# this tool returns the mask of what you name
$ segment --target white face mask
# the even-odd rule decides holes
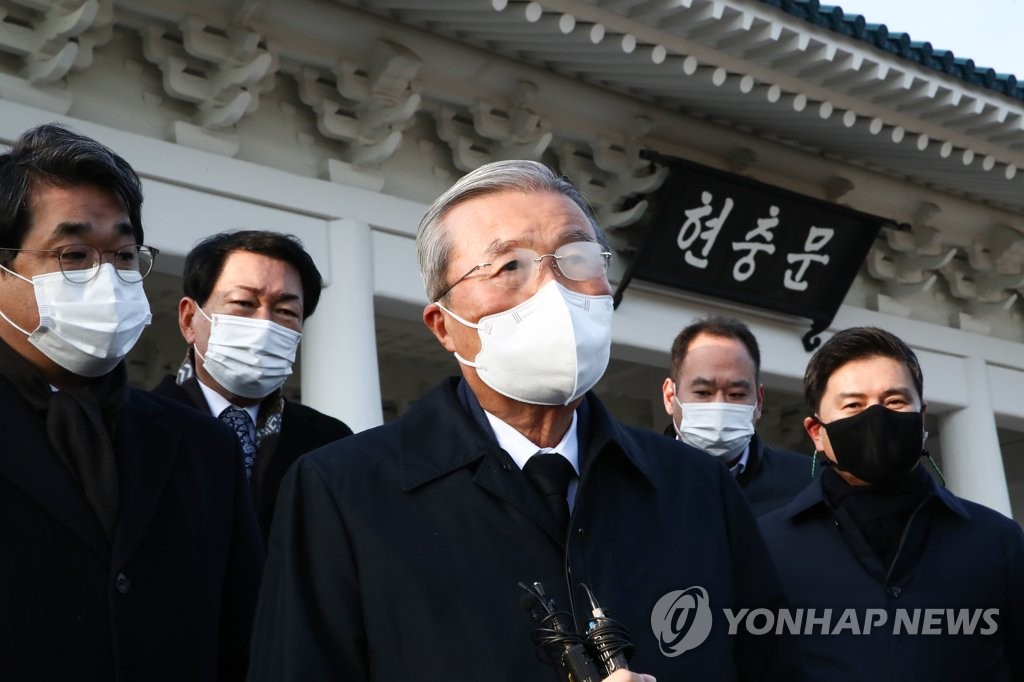
[[[481,347],[473,362],[454,354],[459,362],[475,368],[482,381],[497,392],[520,402],[544,405],[565,405],[571,403],[593,387],[603,375],[609,361],[611,340],[612,296],[592,296],[575,293],[552,280],[526,301],[508,310],[483,317],[475,324],[467,321],[437,303],[446,312],[459,322],[478,331]]]
[[[39,326],[31,333],[17,325],[0,310],[0,317],[27,336],[30,343],[56,364],[77,375],[88,377],[99,377],[111,371],[131,350],[152,318],[148,301],[141,283],[128,283],[119,278],[113,265],[106,263],[96,266],[100,269],[88,282],[76,283],[68,281],[60,271],[35,276],[30,280],[2,266],[3,270],[33,285],[39,314]]]
[[[728,461],[742,453],[754,433],[754,413],[756,405],[711,402],[691,403],[680,403],[676,397],[672,398],[681,409],[681,419],[676,429],[682,441],[707,452],[721,459]]]
[[[203,361],[206,372],[225,389],[235,395],[247,398],[258,399],[264,398],[282,386],[286,380],[290,376],[301,334],[271,321],[215,313],[211,319],[196,303],[197,311],[212,323],[205,356],[196,349],[196,354]]]

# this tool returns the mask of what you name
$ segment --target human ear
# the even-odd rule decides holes
[[[195,344],[196,334],[193,325],[197,304],[191,297],[184,297],[180,299],[178,309],[178,316],[179,328],[187,344],[191,346]]]
[[[754,418],[755,425],[762,415],[765,393],[764,385],[758,385],[757,392],[757,398],[755,403]]]
[[[674,416],[675,383],[671,377],[667,377],[664,381],[662,386],[663,404],[665,411],[670,417]]]
[[[447,320],[443,310],[435,303],[429,303],[423,310],[422,318],[424,323],[442,346],[449,352],[456,352],[455,344],[450,333],[447,328]]]
[[[820,452],[825,452],[823,429],[821,422],[816,417],[806,417],[803,421],[804,428],[814,444],[816,450]]]

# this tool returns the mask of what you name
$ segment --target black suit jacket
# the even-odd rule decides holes
[[[262,444],[257,454],[256,470],[251,481],[251,489],[259,523],[264,539],[268,536],[281,481],[291,464],[303,454],[341,438],[352,435],[352,430],[341,421],[298,403],[285,400],[282,416],[281,429],[278,439],[274,442]],[[180,386],[175,381],[175,377],[168,374],[152,392],[173,399],[209,414],[209,406],[198,384],[198,380],[194,377]]]
[[[228,427],[176,404],[133,389],[119,417],[113,440],[118,469],[120,505],[114,539],[110,541],[83,496],[80,486],[49,443],[43,418],[31,409],[7,380],[0,376],[0,409],[5,425],[0,447],[0,680],[195,681],[235,680],[244,678],[252,613],[262,565],[263,553],[234,437]]]

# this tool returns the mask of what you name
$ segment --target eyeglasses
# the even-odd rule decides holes
[[[65,279],[73,283],[85,283],[94,279],[102,262],[103,255],[108,254],[118,276],[122,280],[129,283],[136,283],[141,281],[150,273],[156,256],[159,252],[158,248],[142,245],[126,245],[115,251],[102,251],[91,245],[85,244],[70,244],[54,249],[1,249],[5,251],[12,251],[36,253],[48,253],[57,258],[59,268]]]
[[[520,288],[530,281],[540,267],[540,263],[546,258],[552,258],[552,267],[563,276],[573,281],[586,281],[606,275],[611,253],[603,250],[601,245],[595,242],[580,241],[566,244],[548,254],[539,254],[531,249],[515,248],[491,262],[482,263],[475,266],[443,291],[436,299],[441,300],[457,285],[479,271],[478,277],[497,287],[514,290]]]

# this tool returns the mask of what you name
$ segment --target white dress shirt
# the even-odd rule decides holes
[[[256,441],[256,425],[259,412],[260,404],[248,406],[240,406],[234,405],[221,395],[211,388],[207,386],[201,381],[197,382],[206,400],[212,415],[219,418],[220,414],[226,409],[231,406],[244,410],[248,413],[251,419],[250,431],[254,444]]]
[[[560,442],[554,447],[542,448],[532,442],[510,425],[485,410],[484,412],[500,446],[510,455],[519,468],[523,469],[528,459],[536,454],[555,452],[566,458],[577,474],[569,483],[567,497],[570,510],[573,508],[579,480],[579,447],[577,435],[577,416],[574,410],[571,424]]]

